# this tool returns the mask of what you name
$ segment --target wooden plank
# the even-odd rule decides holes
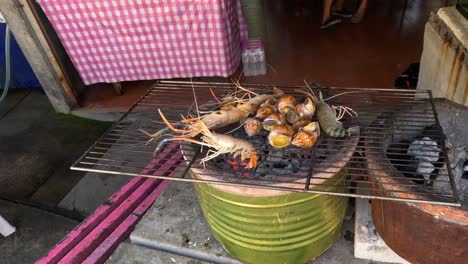
[[[55,110],[62,113],[69,113],[71,108],[76,104],[76,98],[68,98],[67,91],[70,89],[64,78],[63,74],[57,66],[55,59],[50,51],[50,47],[46,45],[44,34],[41,31],[37,21],[32,14],[28,3],[24,0],[13,0],[11,1],[0,1],[0,8],[9,25],[11,30],[40,83],[48,97]]]

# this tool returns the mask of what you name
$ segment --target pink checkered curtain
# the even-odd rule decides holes
[[[161,79],[183,77],[212,76],[229,76],[234,73],[240,61],[241,41],[247,37],[246,29],[239,0],[91,0],[38,0],[40,5],[52,24],[85,84],[150,79]]]

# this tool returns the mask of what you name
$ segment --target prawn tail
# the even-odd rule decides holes
[[[347,130],[340,126],[336,126],[338,127],[332,127],[327,129],[326,134],[330,135],[332,137],[338,138],[342,138],[348,135],[349,134]]]
[[[258,155],[256,151],[254,151],[250,153],[249,162],[245,167],[246,169],[250,169],[255,168],[257,167],[258,157]]]

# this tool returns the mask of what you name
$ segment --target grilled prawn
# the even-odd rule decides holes
[[[202,159],[200,163],[204,164],[208,161],[222,154],[232,154],[235,158],[240,157],[241,161],[249,159],[249,162],[247,163],[245,168],[249,169],[257,167],[258,155],[256,149],[250,142],[229,135],[219,134],[209,130],[206,124],[201,120],[197,120],[190,125],[196,125],[200,128],[201,138],[202,141],[198,141],[190,137],[182,136],[174,137],[166,139],[165,141],[172,141],[177,140],[190,142],[214,149],[215,150],[208,150],[207,156]],[[166,118],[160,110],[159,111],[161,117],[168,127],[174,132],[181,133],[185,131],[175,128]]]

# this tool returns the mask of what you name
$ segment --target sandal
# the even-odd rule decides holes
[[[351,23],[360,23],[362,21],[363,17],[362,15],[358,15],[357,13],[353,15],[351,19]]]
[[[334,25],[342,22],[342,20],[334,16],[332,16],[323,23],[322,24],[320,28],[322,29],[326,29]]]

